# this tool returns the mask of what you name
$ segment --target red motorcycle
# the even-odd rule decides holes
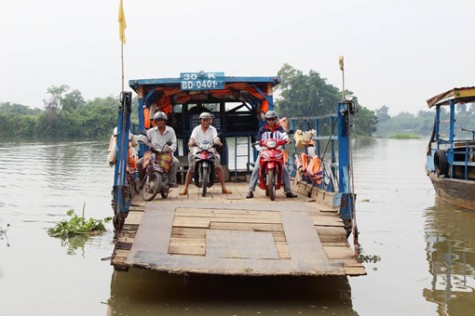
[[[258,143],[262,148],[260,151],[259,188],[266,190],[266,196],[269,196],[272,201],[275,201],[276,192],[282,185],[282,179],[284,164],[283,146],[286,144],[286,140],[268,139],[264,140],[260,140]]]

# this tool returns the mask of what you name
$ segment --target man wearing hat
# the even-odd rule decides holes
[[[206,141],[222,146],[221,140],[218,136],[217,131],[215,127],[211,125],[212,119],[213,117],[211,113],[207,112],[204,112],[199,115],[200,124],[194,128],[190,137],[188,144],[191,147],[194,143]],[[230,194],[233,192],[226,187],[224,179],[224,175],[220,161],[220,156],[215,150],[215,158],[214,165],[215,163],[216,174],[221,185],[223,194]],[[189,166],[188,171],[186,175],[185,182],[184,186],[182,190],[179,194],[182,195],[188,195],[188,187],[191,181],[192,176],[194,171],[194,160],[190,151],[189,158]]]

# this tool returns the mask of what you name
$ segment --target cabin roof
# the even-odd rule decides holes
[[[182,77],[177,78],[167,78],[145,79],[135,79],[129,80],[129,85],[136,93],[139,86],[180,86],[183,81]],[[233,83],[241,83],[251,85],[255,84],[270,83],[275,86],[281,82],[281,76],[265,77],[249,77],[227,76],[223,76],[218,79],[226,84]]]
[[[437,95],[427,100],[428,107],[430,108],[434,106],[441,105],[449,105],[451,100],[453,100],[455,104],[460,103],[464,104],[465,103],[475,102],[475,87],[471,86],[473,87],[468,87],[454,88],[443,93]]]

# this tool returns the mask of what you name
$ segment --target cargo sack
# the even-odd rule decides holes
[[[167,153],[157,153],[156,156],[156,162],[163,168],[164,172],[168,172],[170,168],[171,162],[173,158],[171,153],[169,152],[165,152]]]
[[[301,148],[303,145],[304,141],[303,137],[303,133],[302,130],[298,129],[295,132],[293,137],[295,142],[295,146],[298,148]]]

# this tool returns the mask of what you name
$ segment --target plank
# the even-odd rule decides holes
[[[267,231],[271,232],[278,231],[283,231],[282,224],[255,223],[244,223],[224,222],[210,222],[210,229],[217,229],[240,230],[244,230],[261,231],[265,232]]]
[[[169,252],[170,254],[181,255],[200,256],[204,256],[205,254],[205,249],[204,245],[200,246],[200,247],[188,245],[180,245],[170,244]]]
[[[140,225],[141,219],[142,221],[143,212],[135,211],[129,211],[129,212],[125,221],[126,224],[131,225]]]
[[[290,259],[290,255],[288,246],[286,241],[275,241],[275,245],[276,245],[279,256],[282,259]]]
[[[324,203],[312,201],[304,196],[293,199],[287,199],[279,192],[277,200],[271,203],[262,190],[257,190],[254,199],[244,199],[247,192],[247,183],[228,183],[229,187],[233,192],[232,196],[221,194],[221,188],[218,183],[210,189],[210,197],[200,198],[198,188],[191,186],[188,196],[178,196],[179,188],[173,189],[167,199],[158,198],[148,203],[135,199],[131,211],[129,221],[127,219],[117,245],[132,245],[130,251],[118,249],[114,251],[115,257],[112,262],[118,267],[133,266],[174,273],[189,272],[234,275],[359,275],[366,273],[363,266],[356,261],[346,238],[346,233],[338,216],[326,203],[331,201],[333,196],[314,192],[313,198]],[[187,226],[172,226],[175,224]]]
[[[356,258],[354,253],[350,248],[346,247],[337,247],[327,246],[325,247],[324,248],[326,253],[329,259],[352,259]]]
[[[312,219],[315,226],[329,226],[340,227],[344,227],[344,224],[342,220],[337,218],[325,217],[319,216],[315,216],[311,215]]]
[[[207,229],[197,228],[177,227],[173,227],[171,235],[172,238],[205,238],[206,233]]]
[[[213,209],[193,207],[186,208],[182,207],[178,207],[175,211],[176,216],[186,216],[209,217],[218,217],[243,216],[247,217],[252,216],[257,216],[273,218],[280,218],[280,213],[276,211],[258,211],[246,209],[223,208],[219,209]]]
[[[205,239],[200,239],[178,238],[171,238],[169,247],[168,252],[170,254],[195,255],[199,255],[204,256],[206,252],[206,246]]]
[[[291,213],[282,213],[282,219],[283,225],[289,249],[290,256],[293,260],[297,260],[299,267],[303,270],[308,270],[313,266],[310,261],[317,261],[319,266],[327,268],[328,262],[327,257],[320,242],[319,238],[312,221],[310,217],[307,213],[297,212]]]
[[[215,258],[237,258],[260,259],[278,259],[279,257],[272,234],[265,232],[243,231],[211,230],[209,230],[206,235],[206,255]]]
[[[133,256],[139,251],[147,251],[165,254],[168,253],[169,243],[174,215],[174,211],[169,209],[167,210],[155,211],[149,210],[147,204],[140,227],[140,228],[137,232],[134,243],[130,252],[127,262],[133,262]]]
[[[346,232],[344,228],[343,227],[339,227],[321,226],[316,226],[317,231],[320,236],[322,235],[331,236],[345,236],[346,239]]]
[[[282,222],[279,220],[270,219],[259,217],[258,218],[252,217],[232,217],[218,218],[220,217],[215,218],[197,217],[182,217],[178,216],[174,218],[173,227],[194,227],[209,228],[211,223],[224,222],[229,222],[238,224],[239,223],[250,223],[248,224],[256,223],[275,224],[279,224]]]
[[[320,234],[319,232],[319,237],[322,244],[326,245],[333,244],[338,245],[349,246],[348,241],[345,235],[332,235]]]
[[[115,265],[124,265],[127,259],[129,252],[128,250],[116,250],[112,259],[112,264]]]

